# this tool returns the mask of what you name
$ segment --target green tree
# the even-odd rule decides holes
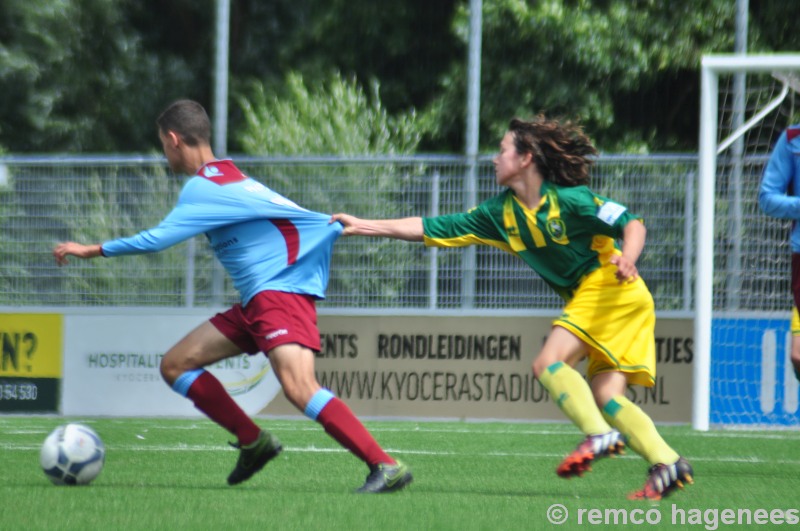
[[[406,154],[413,153],[422,137],[414,111],[391,117],[381,103],[378,83],[371,84],[369,95],[364,91],[355,79],[345,80],[338,74],[330,75],[325,82],[315,87],[309,87],[298,73],[290,73],[287,78],[283,94],[268,93],[263,83],[255,81],[246,95],[240,96],[238,101],[244,111],[245,125],[238,137],[245,153],[267,155],[337,155]]]
[[[465,60],[466,48],[450,30],[456,7],[462,0],[410,0],[377,2],[373,0],[327,0],[324,9],[318,9],[318,4],[308,12],[305,24],[295,28],[287,40],[278,44],[284,51],[284,65],[292,70],[301,72],[305,79],[314,82],[323,80],[332,66],[347,77],[353,76],[362,80],[376,80],[380,83],[382,102],[391,113],[426,107],[436,95],[439,75],[454,62]]]
[[[0,97],[0,142],[12,152],[144,151],[155,145],[153,120],[163,103],[162,95],[174,93],[191,95],[195,80],[194,74],[188,74],[180,58],[145,50],[140,36],[129,23],[122,9],[123,0],[4,0],[0,5]]]
[[[481,130],[483,149],[492,149],[511,115],[544,112],[579,116],[604,150],[696,150],[699,108],[699,62],[701,54],[733,51],[735,1],[729,0],[484,0]],[[153,120],[163,105],[178,97],[192,97],[210,108],[215,37],[214,0],[4,0],[0,5],[0,141],[9,151],[142,152],[153,147]],[[288,73],[297,71],[310,86],[325,84],[331,71],[342,72],[343,78],[381,84],[383,106],[391,116],[414,110],[437,128],[420,140],[420,151],[463,152],[468,0],[326,0],[231,0],[230,82],[232,94],[245,94],[252,79],[259,79],[267,93],[281,89]],[[800,1],[750,2],[750,51],[800,50],[800,33],[794,28],[800,15]],[[246,121],[239,105],[230,105],[230,151],[241,150],[236,132]]]
[[[642,124],[642,130],[618,119],[625,112],[621,107],[637,100],[637,94],[647,98],[651,113],[664,103],[655,99],[664,80],[697,68],[701,54],[705,51],[730,49],[732,45],[734,3],[727,0],[700,0],[692,2],[671,2],[651,0],[550,0],[539,2],[516,0],[484,1],[481,100],[482,145],[494,145],[512,116],[530,116],[539,112],[580,118],[604,149],[643,147],[654,141],[661,147],[671,144],[672,124],[655,131]],[[438,136],[451,145],[462,145],[460,134],[464,118],[463,107],[466,74],[464,62],[455,62],[441,80],[442,93],[429,112],[434,114],[432,122],[439,125]],[[455,18],[454,31],[465,43],[468,37],[469,11],[462,3]]]

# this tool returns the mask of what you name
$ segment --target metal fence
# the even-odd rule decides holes
[[[161,157],[0,157],[0,306],[122,306],[207,307],[229,305],[238,297],[202,237],[159,253],[110,260],[72,261],[69,267],[57,268],[50,252],[55,242],[68,240],[94,244],[154,226],[174,205],[183,181],[170,173]],[[398,312],[556,310],[563,302],[520,260],[493,248],[427,249],[423,245],[385,239],[343,238],[336,245],[327,299],[319,307],[339,311],[371,309]],[[499,192],[490,156],[473,161],[456,155],[372,158],[233,158],[242,170],[305,207],[327,213],[343,211],[363,217],[387,218],[460,212]],[[652,291],[659,311],[689,311],[692,307],[693,222],[696,157],[672,155],[626,156],[602,155],[594,167],[592,189],[627,205],[632,211],[643,216],[648,228],[648,243],[639,264],[640,272]]]

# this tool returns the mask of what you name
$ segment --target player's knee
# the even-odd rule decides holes
[[[534,375],[538,380],[544,372],[544,371],[554,362],[545,356],[541,355],[534,359],[532,364],[532,368]]]
[[[603,389],[592,389],[593,396],[595,401],[595,403],[600,411],[603,411],[606,405],[613,400],[620,397],[625,396],[615,392]]]
[[[302,412],[315,393],[320,387],[318,383],[314,379],[314,381],[301,382],[295,381],[283,386],[284,395],[290,403],[291,403]]]
[[[162,377],[167,384],[171,385],[184,373],[197,367],[187,365],[186,361],[168,353],[161,360],[159,369]]]
[[[180,375],[175,366],[173,362],[165,356],[161,360],[159,369],[162,377],[168,385],[172,385],[177,379]]]

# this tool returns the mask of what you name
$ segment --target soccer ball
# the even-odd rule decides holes
[[[96,478],[103,468],[105,457],[105,449],[103,443],[95,431],[85,425],[74,423],[58,426],[45,440],[40,451],[40,464],[46,476],[56,485],[86,485]]]

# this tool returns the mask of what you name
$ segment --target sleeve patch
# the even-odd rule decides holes
[[[597,216],[600,220],[609,225],[613,225],[617,220],[627,209],[627,208],[620,204],[608,201],[597,210]]]

